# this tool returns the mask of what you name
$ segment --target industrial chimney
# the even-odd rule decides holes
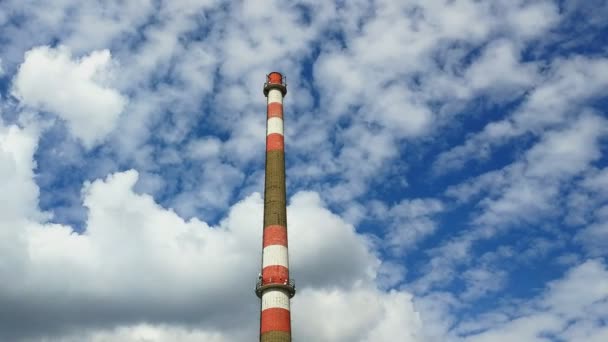
[[[265,176],[262,270],[255,291],[261,302],[260,331],[260,341],[267,342],[291,342],[291,335],[290,300],[296,293],[293,281],[289,277],[288,243],[286,213],[285,158],[283,128],[283,99],[287,92],[286,85],[280,72],[271,72],[267,77],[263,92],[267,99],[266,169]]]

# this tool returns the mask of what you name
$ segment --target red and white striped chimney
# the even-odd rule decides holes
[[[287,233],[286,210],[285,161],[283,127],[283,99],[287,92],[286,85],[281,74],[277,72],[271,72],[267,77],[264,87],[264,94],[267,98],[266,168],[265,177],[264,208],[262,271],[256,287],[256,295],[261,298],[260,341],[267,342],[291,342],[291,335],[290,299],[295,295],[295,287],[293,282],[289,277],[288,243]]]

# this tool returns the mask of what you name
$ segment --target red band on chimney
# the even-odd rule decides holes
[[[281,245],[287,247],[287,231],[286,227],[278,225],[272,225],[265,228],[263,234],[263,246],[264,248],[270,245]]]
[[[284,149],[284,140],[283,135],[275,133],[267,136],[266,150],[269,151],[281,150],[282,152]]]
[[[283,284],[289,281],[289,271],[286,267],[278,265],[269,266],[265,267],[262,271],[262,280],[263,284]]]
[[[281,103],[277,102],[273,102],[268,104],[267,109],[267,114],[268,118],[276,117],[283,118],[283,106]]]
[[[271,308],[264,310],[261,314],[261,334],[271,331],[280,331],[289,332],[291,331],[290,324],[290,311],[282,308]]]

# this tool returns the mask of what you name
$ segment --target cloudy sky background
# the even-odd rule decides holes
[[[260,266],[265,119],[264,78],[269,71],[283,71],[289,85],[285,106],[291,272],[299,289],[292,303],[294,341],[608,341],[608,117],[608,0],[390,1],[80,1],[70,0],[36,1],[5,0],[0,3],[0,341],[252,341],[257,338],[259,301],[252,292]]]

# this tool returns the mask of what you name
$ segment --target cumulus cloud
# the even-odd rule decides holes
[[[420,336],[422,324],[418,313],[414,311],[412,296],[406,293],[394,291],[387,294],[376,290],[359,288],[351,291],[314,289],[302,290],[293,301],[291,309],[299,314],[293,314],[294,327],[294,339],[338,342],[355,341],[388,341],[397,336],[404,341],[416,342],[421,341]],[[256,338],[234,329],[229,332],[211,332],[195,328],[186,328],[160,324],[154,325],[144,324],[130,326],[85,333],[77,333],[54,340],[61,342],[89,341],[94,342],[113,341],[137,342],[142,341],[151,342],[178,341],[182,342],[197,341],[225,342],[232,341],[246,341]]]
[[[3,192],[6,197],[9,193],[12,200],[7,200],[0,212],[1,217],[7,221],[18,220],[24,218],[37,218],[39,213],[36,207],[38,196],[38,188],[33,181],[34,174],[33,170],[36,164],[32,157],[38,145],[38,132],[33,128],[22,129],[16,126],[8,126],[0,125],[0,153],[1,159],[0,168],[2,187],[5,191]]]
[[[150,195],[134,193],[133,188],[138,178],[138,172],[130,170],[85,184],[82,195],[88,213],[85,232],[78,233],[71,227],[46,221],[41,217],[16,210],[2,212],[3,243],[12,248],[2,248],[2,274],[14,275],[0,287],[2,337],[17,341],[25,337],[84,338],[91,340],[117,339],[162,341],[167,338],[182,340],[201,338],[224,340],[249,340],[256,332],[257,300],[251,291],[256,278],[261,240],[262,202],[260,194],[253,194],[235,205],[218,226],[211,227],[195,218],[185,221],[172,210],[160,207]],[[354,231],[353,227],[325,208],[318,195],[313,193],[299,193],[293,197],[289,209],[291,238],[292,274],[300,279],[301,296],[293,303],[302,313],[294,316],[294,330],[299,338],[308,339],[311,330],[303,327],[309,324],[317,326],[329,340],[346,341],[358,337],[361,341],[404,331],[413,334],[419,322],[413,308],[410,295],[404,292],[384,293],[376,288],[375,281],[379,263],[368,241]],[[37,208],[37,188],[33,180],[32,166],[37,136],[13,126],[2,130],[3,154],[8,168],[3,179],[18,187],[25,199],[14,201],[16,208]],[[363,306],[375,305],[376,322],[363,317],[349,321],[347,328],[335,330],[336,325],[316,313],[327,309],[326,304],[333,297],[336,320],[351,309],[351,300],[358,297]],[[231,327],[235,320],[245,322],[237,332]],[[396,324],[404,319],[408,321],[408,325]]]
[[[397,336],[404,341],[420,341],[420,331],[422,323],[414,308],[411,295],[402,292],[392,291],[387,294],[368,289],[356,289],[352,291],[330,291],[322,290],[302,291],[302,297],[294,301],[294,310],[298,310],[300,316],[299,320],[303,331],[296,333],[304,340],[335,341],[388,341]],[[322,320],[318,319],[321,314]]]
[[[55,339],[55,341],[62,342],[76,342],[81,341],[102,342],[113,341],[136,342],[154,342],[169,341],[192,342],[198,341],[221,342],[232,341],[221,333],[208,332],[190,328],[183,328],[170,326],[143,324],[139,324],[131,326],[86,333],[75,334]],[[46,342],[46,339],[40,340]]]
[[[38,110],[53,112],[66,122],[71,133],[83,142],[86,147],[91,147],[100,141],[113,130],[117,120],[126,105],[127,100],[116,90],[106,85],[112,76],[110,51],[106,50],[95,51],[81,58],[73,59],[71,52],[67,47],[52,48],[47,46],[43,46],[32,49],[25,54],[25,59],[13,81],[13,93],[23,104]]]

